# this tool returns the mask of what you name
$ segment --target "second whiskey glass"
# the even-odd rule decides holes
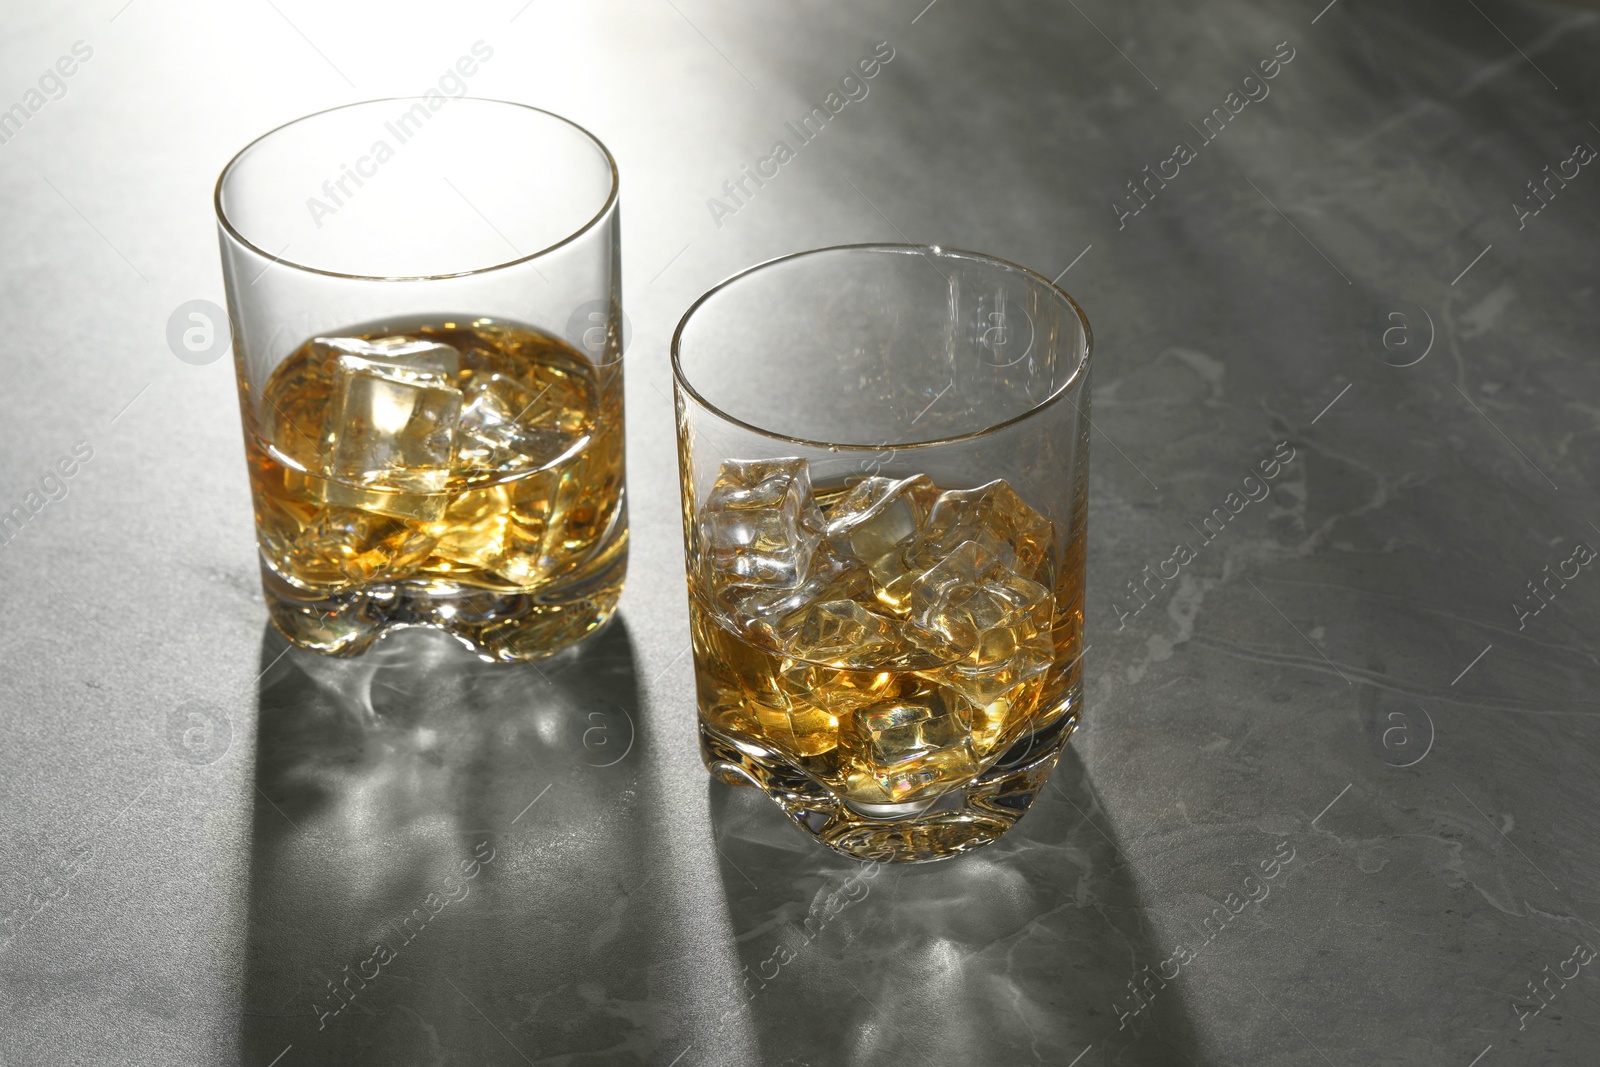
[[[673,341],[680,469],[702,752],[709,770],[723,781],[760,787],[807,833],[845,855],[871,860],[920,861],[947,857],[994,841],[1025,812],[1050,773],[1080,711],[1088,434],[1089,327],[1081,309],[1063,292],[1033,272],[992,257],[935,247],[877,245],[816,249],[754,267],[708,292],[684,315]]]

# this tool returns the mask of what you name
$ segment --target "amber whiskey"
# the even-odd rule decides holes
[[[388,626],[425,624],[447,627],[492,659],[532,658],[569,643],[605,621],[620,594],[627,546],[620,364],[597,366],[569,344],[531,328],[498,320],[435,318],[356,327],[307,340],[277,367],[259,396],[244,398],[246,441],[268,599],[275,623],[298,643],[330,652],[358,653]]]
[[[944,489],[925,476],[865,478],[846,485],[813,489],[805,459],[727,461],[694,518],[696,554],[690,561],[691,615],[704,746],[711,769],[732,781],[810,778],[844,803],[833,816],[834,835],[872,833],[871,820],[915,814],[976,783],[1003,755],[1068,712],[1064,695],[1074,688],[1082,620],[1081,545],[1058,545],[1055,527],[1001,479],[971,489]],[[980,843],[970,824],[922,843],[927,858]],[[792,816],[807,817],[804,786],[795,784]],[[1016,815],[992,804],[996,836]]]

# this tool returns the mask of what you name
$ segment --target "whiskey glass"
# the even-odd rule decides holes
[[[608,621],[622,590],[628,542],[624,473],[618,175],[612,156],[596,138],[567,119],[523,105],[432,93],[423,98],[369,101],[317,113],[272,130],[240,151],[219,176],[215,201],[266,603],[273,623],[296,645],[335,655],[358,655],[388,630],[411,626],[441,627],[491,662],[540,658],[578,641]]]
[[[987,255],[929,246],[857,245],[802,252],[753,267],[707,292],[683,316],[672,343],[683,517],[702,758],[724,783],[760,787],[805,833],[857,859],[916,862],[948,857],[995,841],[1024,813],[1044,784],[1080,713],[1091,333],[1083,312],[1067,294],[1033,271]]]

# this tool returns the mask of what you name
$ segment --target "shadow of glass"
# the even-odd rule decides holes
[[[1051,782],[1032,809],[1000,842],[964,856],[931,864],[891,866],[857,863],[820,847],[800,834],[758,790],[712,783],[711,808],[720,851],[722,883],[738,943],[743,989],[728,991],[723,1019],[753,1029],[768,1067],[905,1062],[933,1065],[1074,1064],[1091,1047],[1082,1064],[1127,1063],[1156,1067],[1194,1062],[1197,1045],[1176,985],[1150,979],[1140,968],[1163,960],[1125,858],[1101,829],[1107,826],[1079,757],[1069,744]],[[1142,1001],[1129,990],[1138,978]]]
[[[241,1063],[266,1065],[293,1046],[284,1064],[516,1063],[572,1056],[631,1062],[650,1055],[658,1032],[643,982],[650,909],[628,906],[643,869],[636,783],[643,740],[633,650],[621,618],[590,642],[533,665],[485,665],[445,635],[423,630],[397,632],[359,659],[340,661],[289,648],[271,628],[263,640]]]

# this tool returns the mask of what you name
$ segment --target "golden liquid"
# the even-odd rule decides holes
[[[1045,524],[1021,535],[1002,510],[942,543],[925,544],[927,525],[874,560],[853,559],[825,590],[772,625],[752,627],[716,588],[716,562],[708,552],[691,562],[691,622],[702,723],[748,752],[751,745],[802,771],[851,804],[870,806],[927,802],[971,782],[1023,736],[1049,725],[1067,711],[1066,695],[1076,690],[1083,603],[1083,538],[1074,536],[1056,563],[1054,527],[1017,501],[1029,518]],[[913,591],[919,574],[951,557],[949,540],[965,541],[969,534],[986,548],[1017,552],[1012,568],[991,568],[984,580],[1022,593],[1023,609],[961,639],[960,604],[931,607]],[[818,654],[818,627],[807,628],[804,613],[825,600],[829,617],[862,620],[874,638],[862,641],[860,628],[846,629]],[[817,490],[814,498],[831,524],[848,486]],[[927,631],[929,622],[959,636],[952,642]],[[921,493],[925,507],[942,491],[929,483]],[[1025,670],[1006,670],[1008,658],[1029,664]],[[871,616],[855,614],[846,600]]]
[[[308,340],[278,366],[257,398],[242,397],[259,541],[268,568],[296,590],[321,597],[391,582],[425,588],[523,593],[582,578],[617,563],[625,553],[621,364],[598,368],[568,344],[533,330],[492,320],[452,321],[439,317],[430,323],[378,330],[359,328],[341,335],[369,341],[399,337],[450,344],[459,354],[459,369],[421,390],[342,373],[337,351]],[[522,407],[499,429],[542,446],[519,450],[491,446],[463,431],[426,437],[423,431],[454,420],[465,403],[487,391],[503,415]],[[411,461],[385,469],[384,455],[408,456]]]

